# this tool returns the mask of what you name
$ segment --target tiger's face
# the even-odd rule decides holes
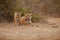
[[[24,14],[26,15],[22,16],[20,20],[21,24],[25,25],[29,25],[29,21],[30,23],[32,16],[31,18],[31,14]]]

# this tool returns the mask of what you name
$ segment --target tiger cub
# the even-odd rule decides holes
[[[20,21],[19,23],[21,17],[21,13],[17,12],[15,12],[14,15],[14,23],[15,25],[19,25]]]

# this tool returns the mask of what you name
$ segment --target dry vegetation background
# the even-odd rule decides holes
[[[60,40],[60,0],[0,0],[0,40]],[[14,13],[15,11],[20,12],[21,12],[23,17],[24,13],[32,13],[32,15],[33,13],[32,18],[33,16],[32,21],[37,23],[34,23],[38,25],[38,27],[28,26],[22,26],[24,25],[20,26],[14,26],[13,20],[14,20],[13,16],[14,18]],[[44,22],[46,23],[41,23]]]
[[[33,17],[33,21],[36,20],[37,17],[38,21],[40,17],[41,19],[43,15],[43,18],[47,16],[60,17],[60,0],[0,0],[0,22],[2,18],[3,19],[8,21],[12,21],[13,19],[14,12],[17,11],[22,13],[22,15],[25,13],[30,13],[34,14]],[[39,15],[36,15],[37,14]],[[35,16],[34,17],[34,15],[35,15]]]

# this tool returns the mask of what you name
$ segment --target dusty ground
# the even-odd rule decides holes
[[[9,23],[5,22],[4,23],[0,23],[0,40],[60,40],[60,18],[50,18],[46,21],[50,22],[47,24],[36,23],[40,26],[39,27],[27,26],[14,26],[14,24],[13,23]]]

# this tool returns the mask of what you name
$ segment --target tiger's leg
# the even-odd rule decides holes
[[[34,25],[31,21],[29,24],[33,26],[35,25],[35,23]]]
[[[31,20],[31,19],[27,22],[31,25],[34,26],[34,25]]]
[[[39,26],[33,23],[32,22],[30,19],[29,24],[33,26],[37,27]]]

